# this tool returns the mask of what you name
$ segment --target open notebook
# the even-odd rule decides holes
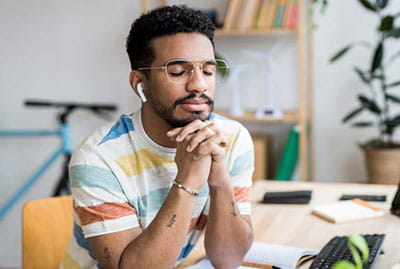
[[[249,250],[245,256],[244,260],[242,264],[241,269],[267,268],[266,265],[271,265],[277,267],[281,269],[293,269],[303,262],[313,257],[320,252],[317,250],[287,246],[283,245],[271,244],[259,242],[254,242]],[[198,263],[188,268],[191,269],[212,269],[213,267],[210,261],[206,258]]]

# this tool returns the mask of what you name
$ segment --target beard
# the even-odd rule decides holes
[[[208,120],[213,109],[214,105],[214,101],[210,97],[205,94],[198,95],[194,93],[189,94],[188,96],[177,99],[172,106],[168,106],[162,103],[160,99],[153,96],[152,91],[149,91],[148,102],[151,106],[154,111],[159,117],[163,119],[173,128],[183,127],[197,119],[203,121]],[[206,100],[206,102],[210,107],[210,112],[197,111],[191,112],[191,115],[185,118],[181,119],[176,118],[174,115],[175,108],[189,99],[195,98],[197,97]]]

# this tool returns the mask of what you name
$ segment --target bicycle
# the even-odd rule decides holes
[[[64,157],[61,175],[53,191],[53,196],[59,196],[63,194],[70,195],[68,173],[68,164],[70,160],[73,149],[68,121],[68,118],[72,112],[78,109],[86,109],[91,111],[100,116],[106,117],[105,116],[106,111],[116,111],[116,106],[112,104],[93,104],[56,102],[39,100],[25,100],[25,106],[40,107],[49,107],[61,109],[61,111],[57,115],[58,128],[54,130],[0,130],[0,137],[14,137],[51,136],[55,136],[60,137],[61,141],[60,145],[39,167],[11,197],[0,209],[0,221],[18,200],[30,189],[62,154]]]

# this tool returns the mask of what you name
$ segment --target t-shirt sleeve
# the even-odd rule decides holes
[[[241,213],[245,215],[250,215],[251,213],[250,192],[252,184],[252,177],[254,170],[254,146],[250,135],[247,129],[240,125],[240,131],[235,135],[230,137],[230,144],[227,149],[231,151],[228,161],[229,173],[234,189],[235,200]]]
[[[125,230],[139,226],[136,209],[130,204],[116,176],[106,163],[97,152],[89,147],[81,146],[73,155],[71,159],[69,171],[71,187],[71,191],[74,198],[74,204],[75,222],[80,225],[86,238],[109,233]]]

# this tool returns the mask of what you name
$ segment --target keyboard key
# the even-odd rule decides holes
[[[329,240],[326,244],[322,249],[319,254],[315,257],[313,262],[310,267],[310,269],[319,269],[330,268],[337,262],[341,260],[345,260],[353,262],[353,259],[350,251],[347,246],[347,236],[336,236]],[[374,261],[376,257],[380,252],[382,243],[386,234],[365,234],[361,236],[365,237],[370,253],[369,259],[368,260],[364,267],[366,269],[370,268]]]

